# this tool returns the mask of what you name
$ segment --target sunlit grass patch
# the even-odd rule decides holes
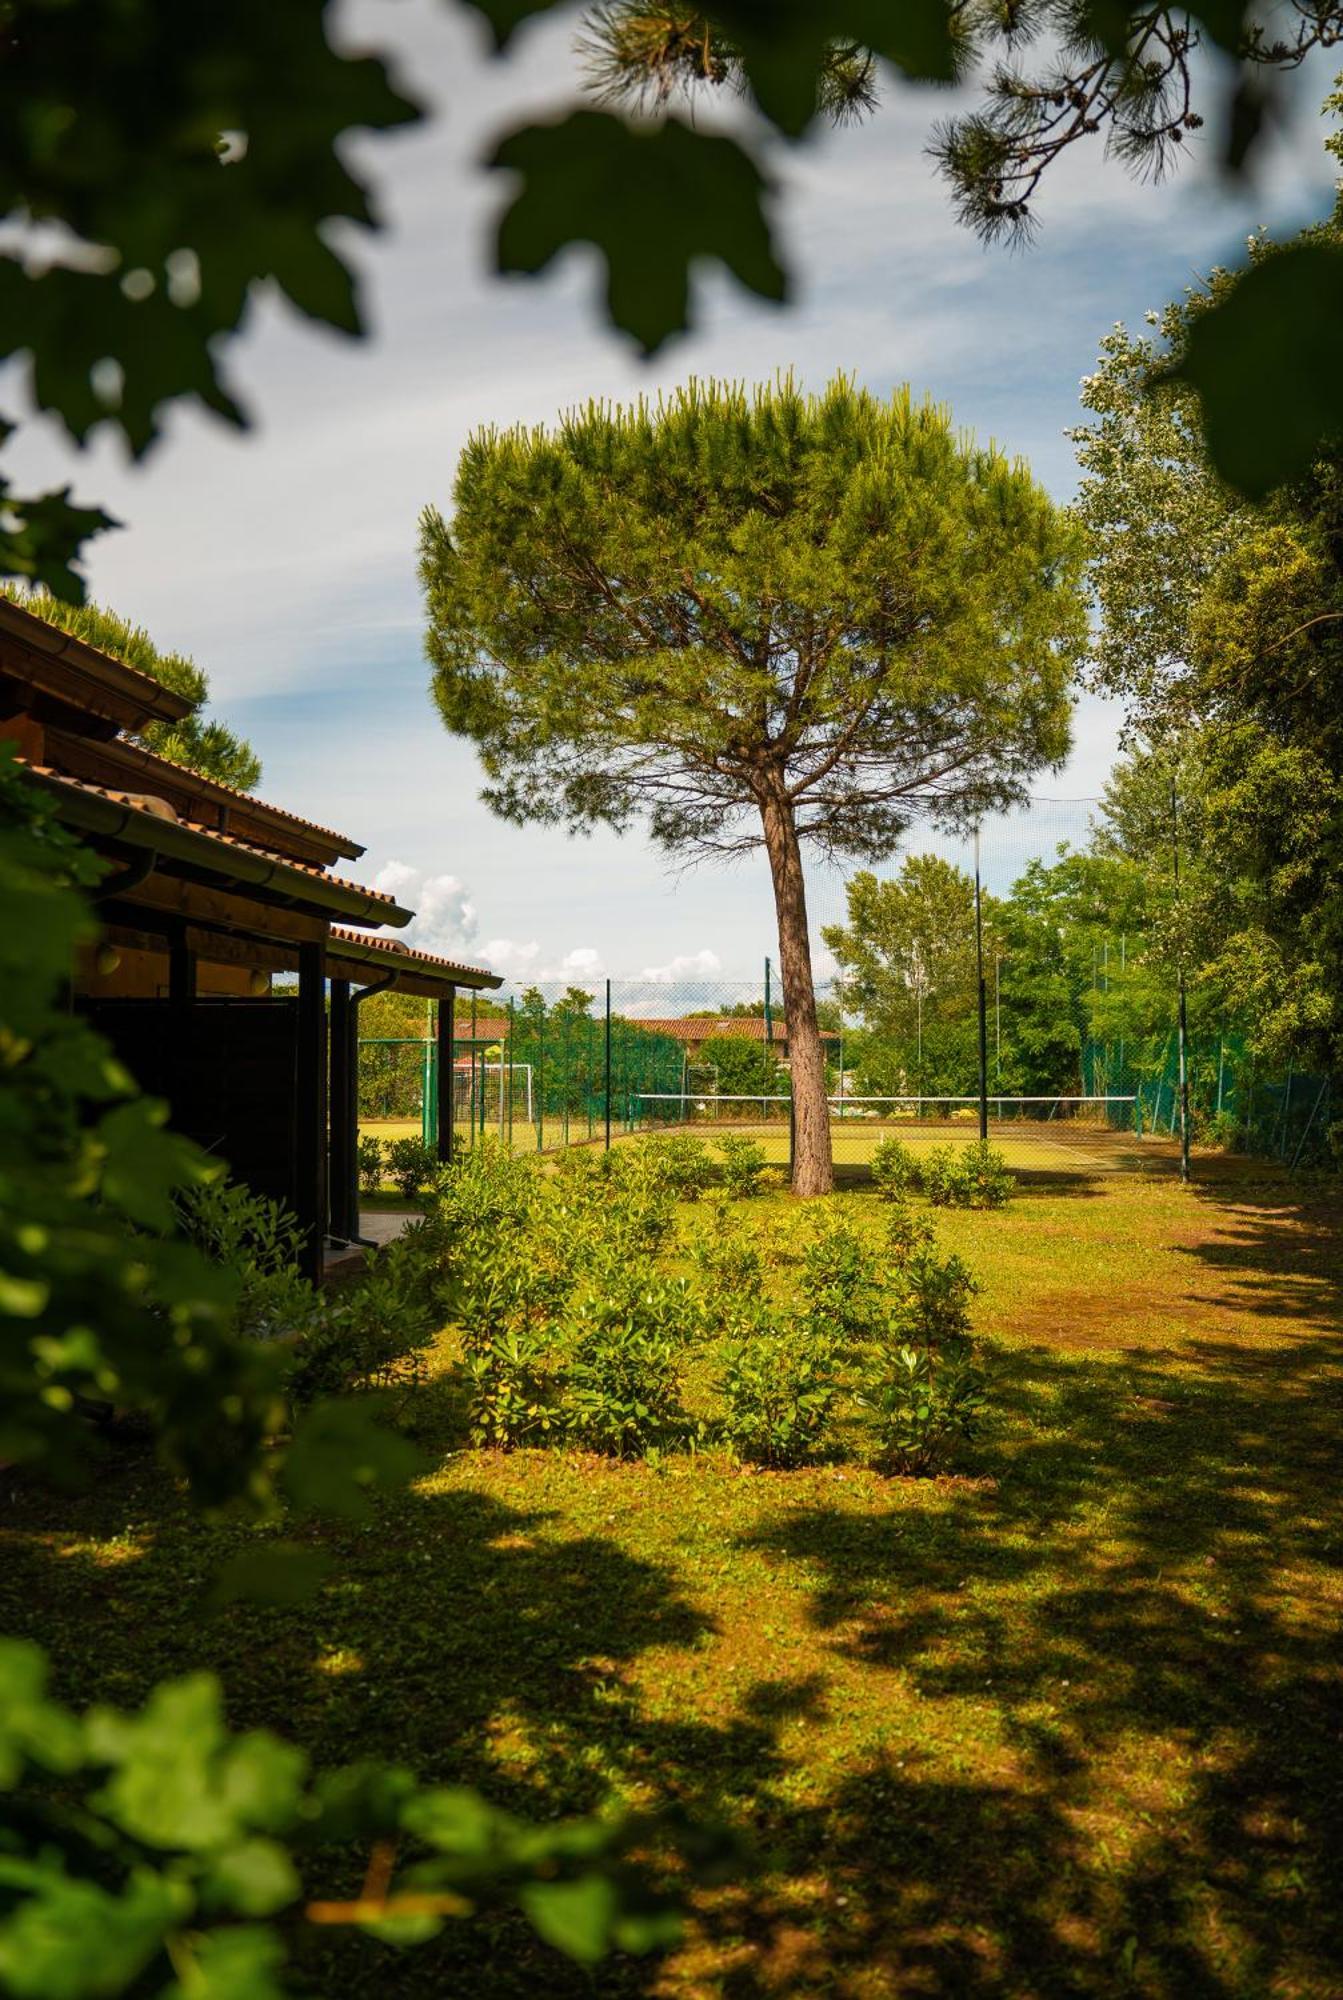
[[[629,1464],[552,1448],[500,1454],[467,1449],[451,1334],[408,1412],[434,1469],[365,1525],[313,1528],[336,1560],[332,1579],[304,1610],[208,1609],[209,1580],[244,1531],[192,1518],[133,1445],[119,1450],[86,1494],[54,1496],[8,1474],[0,1547],[0,1624],[45,1640],[63,1696],[131,1702],[158,1676],[208,1664],[222,1673],[232,1723],[281,1727],[328,1764],[376,1754],[543,1814],[619,1801],[677,1806],[749,1829],[756,1872],[697,1894],[685,1947],[658,1969],[615,1960],[590,1985],[509,1926],[469,1926],[413,1958],[367,1944],[325,1947],[313,1983],[357,2000],[444,1993],[702,1996],[1098,1995],[1151,2000],[1324,2000],[1343,1990],[1343,1937],[1335,1902],[1343,1519],[1337,1475],[1343,1267],[1333,1207],[1276,1179],[1249,1186],[1230,1177],[1204,1189],[1115,1179],[1019,1194],[1003,1212],[938,1215],[938,1245],[964,1256],[982,1285],[974,1316],[990,1347],[992,1422],[949,1477],[900,1481],[853,1462],[757,1473],[712,1450]],[[817,1227],[817,1211],[777,1195],[734,1206],[734,1218],[780,1249]],[[883,1204],[859,1192],[821,1205],[879,1243]]]

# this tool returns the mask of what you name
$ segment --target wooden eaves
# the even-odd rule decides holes
[[[110,738],[123,730],[138,731],[151,722],[181,722],[193,712],[195,703],[157,681],[0,595],[0,634],[5,638],[7,654],[21,667],[23,680],[35,695],[47,695],[101,725],[101,732]]]
[[[386,895],[299,862],[287,860],[228,835],[184,825],[156,800],[137,802],[43,768],[28,767],[33,781],[56,797],[61,821],[95,841],[153,857],[170,875],[224,884],[241,892],[245,898],[363,926],[406,926],[414,914]],[[196,913],[184,907],[180,913],[189,917]]]

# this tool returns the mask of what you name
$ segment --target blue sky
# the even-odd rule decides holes
[[[879,392],[905,381],[951,405],[958,420],[1028,458],[1054,494],[1067,498],[1075,476],[1065,428],[1078,419],[1078,386],[1106,329],[1163,303],[1265,223],[1284,233],[1327,207],[1330,185],[1316,108],[1326,80],[1317,72],[1301,84],[1295,117],[1250,188],[1227,191],[1212,165],[1213,135],[1174,184],[1139,187],[1095,153],[1067,159],[1044,191],[1040,240],[1024,254],[985,248],[957,226],[923,145],[948,96],[891,85],[878,116],[775,159],[797,303],[782,311],[753,304],[713,277],[700,286],[697,330],[649,367],[596,321],[591,253],[574,250],[546,280],[501,283],[487,274],[487,236],[502,193],[475,165],[494,134],[519,114],[556,105],[574,80],[572,14],[525,33],[506,63],[487,63],[474,25],[437,0],[358,0],[338,12],[342,35],[396,50],[405,81],[444,112],[431,128],[358,147],[374,174],[386,232],[356,245],[374,337],[359,344],[314,331],[273,297],[258,299],[228,365],[257,423],[245,439],[190,411],[174,414],[166,441],[136,470],[106,441],[75,454],[41,421],[13,456],[15,477],[62,475],[129,524],[95,548],[92,592],[210,671],[217,710],[252,738],[264,760],[263,794],[366,841],[361,872],[420,902],[419,942],[534,976],[697,972],[749,978],[772,947],[769,885],[758,863],[675,874],[641,837],[581,839],[500,824],[480,804],[474,754],[447,737],[428,701],[415,570],[415,517],[428,500],[447,506],[459,446],[476,424],[543,420],[588,395],[628,396],[704,373],[759,379],[791,366],[810,387],[843,368]],[[1113,758],[1117,717],[1084,700],[1067,770],[1042,776],[1038,790],[1058,800],[1094,797]],[[1084,807],[1042,810],[1035,830],[996,829],[985,845],[989,877],[1001,881],[1029,847],[1082,827]],[[810,900],[817,925],[842,909],[842,877],[817,870]],[[5,404],[23,401],[12,375]]]

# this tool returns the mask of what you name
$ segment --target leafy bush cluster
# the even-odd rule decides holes
[[[373,1134],[361,1134],[358,1139],[357,1156],[357,1167],[360,1189],[365,1195],[374,1196],[381,1192],[384,1170],[383,1149],[381,1141]]]
[[[447,1304],[438,1243],[424,1223],[414,1224],[342,1286],[316,1287],[299,1271],[299,1228],[283,1206],[229,1181],[218,1180],[182,1191],[177,1202],[184,1237],[236,1283],[235,1331],[248,1341],[275,1344],[280,1356],[284,1392],[290,1405],[301,1407],[356,1385],[373,1390],[406,1389],[422,1378],[427,1348],[446,1317]]]
[[[973,1437],[984,1409],[969,1323],[974,1282],[958,1259],[937,1254],[927,1222],[900,1203],[885,1212],[885,1239],[874,1243],[831,1210],[791,1228],[791,1245],[768,1218],[747,1222],[726,1198],[699,1206],[687,1234],[676,1234],[676,1202],[696,1158],[657,1140],[603,1154],[569,1153],[550,1174],[493,1146],[479,1147],[444,1175],[424,1227],[442,1256],[452,1316],[461,1331],[472,1441],[504,1449],[566,1442],[616,1457],[638,1457],[689,1444],[719,1444],[750,1463],[783,1468],[841,1448],[841,1425],[857,1424],[873,1461],[895,1472],[927,1472],[945,1461],[957,1439]]]
[[[951,1146],[935,1147],[920,1155],[893,1136],[883,1139],[874,1150],[871,1167],[873,1181],[884,1198],[900,1200],[913,1191],[922,1191],[933,1205],[991,1210],[1006,1205],[1016,1182],[1001,1153],[982,1140],[960,1149]]]
[[[740,1134],[727,1133],[713,1141],[720,1157],[716,1160],[705,1142],[689,1133],[676,1133],[649,1139],[642,1148],[667,1189],[683,1200],[696,1200],[717,1185],[732,1199],[748,1199],[783,1184],[783,1176],[769,1167],[765,1148]]]
[[[418,1140],[404,1137],[388,1142],[385,1151],[386,1169],[399,1194],[408,1200],[413,1200],[431,1188],[438,1171],[438,1162],[434,1151]]]

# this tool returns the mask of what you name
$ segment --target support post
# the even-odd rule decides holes
[[[452,1161],[454,1140],[454,1089],[453,1048],[455,1037],[455,1011],[456,989],[451,986],[439,997],[436,1027],[436,1075],[435,1080],[437,1123],[436,1151],[439,1162],[445,1166]]]
[[[169,977],[170,1097],[174,1121],[184,1129],[189,1120],[188,1083],[196,988],[196,958],[187,941],[185,923],[175,923],[169,942]]]
[[[764,962],[764,1013],[766,1046],[772,1051],[774,1041],[771,984],[771,959],[767,955]]]
[[[604,1064],[604,1094],[605,1150],[609,1152],[611,1146],[612,1124],[612,1028],[611,1005],[611,982],[609,978],[605,981]]]
[[[980,855],[980,831],[976,826],[974,840],[974,879],[978,1014],[979,1110],[979,1131],[981,1143],[986,1143],[988,1138],[987,1037],[987,1012],[983,946],[982,905]]]
[[[1178,968],[1178,1064],[1180,1131],[1180,1178],[1187,1182],[1190,1177],[1190,1129],[1187,1045],[1187,996],[1183,954],[1183,944],[1181,940]],[[1177,911],[1180,897],[1180,870],[1178,808],[1175,778],[1173,772],[1170,781],[1173,874]]]
[[[299,944],[298,1022],[295,1103],[295,1209],[304,1244],[302,1263],[304,1274],[315,1282],[321,1279],[327,1210],[327,1080],[326,949],[324,940]]]
[[[333,979],[330,988],[330,1068],[329,1087],[330,1171],[329,1204],[330,1235],[349,1243],[358,1236],[357,1101],[352,1101],[353,1070],[358,1058],[352,1031],[354,1016],[348,979]]]

